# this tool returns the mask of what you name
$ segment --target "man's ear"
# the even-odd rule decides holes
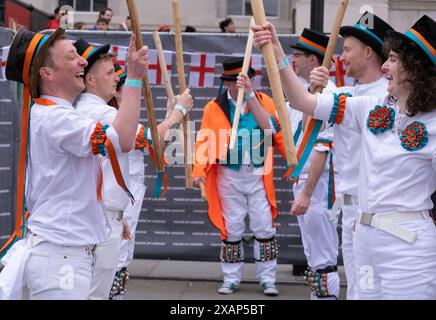
[[[41,67],[39,70],[39,74],[42,80],[43,79],[52,80],[54,76],[54,73],[52,68],[48,67]]]
[[[84,78],[85,82],[86,87],[87,86],[89,85],[93,85],[94,83],[95,78],[94,77],[92,73],[87,73]]]

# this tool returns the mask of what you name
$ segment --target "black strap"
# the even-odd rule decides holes
[[[323,274],[328,273],[337,272],[338,269],[336,265],[330,265],[332,266],[328,266],[325,268],[321,269],[317,269],[316,271],[317,273],[321,273]]]

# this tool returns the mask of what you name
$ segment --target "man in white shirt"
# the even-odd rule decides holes
[[[333,130],[329,127],[320,132],[313,130],[313,144],[302,145],[303,137],[310,128],[306,126],[307,116],[294,109],[289,109],[291,120],[294,124],[293,131],[297,149],[304,148],[309,152],[306,158],[304,151],[299,159],[299,165],[289,171],[295,182],[293,186],[294,198],[291,214],[297,217],[300,228],[304,250],[309,267],[307,274],[307,282],[312,288],[311,299],[339,299],[339,279],[337,267],[338,248],[339,244],[336,221],[330,220],[331,207],[334,196],[333,173],[332,161],[327,162],[328,159],[332,160]],[[295,49],[293,56],[293,64],[296,74],[305,82],[307,88],[311,70],[322,65],[329,38],[323,34],[305,28],[302,34],[295,45],[290,46]],[[330,90],[335,89],[334,84],[329,81],[327,86]],[[316,127],[321,129],[321,120]]]
[[[8,79],[24,83],[26,92],[30,91],[35,103],[31,108],[26,193],[26,204],[29,214],[26,238],[16,243],[1,262],[6,265],[0,276],[0,294],[2,299],[20,299],[22,285],[28,285],[30,299],[87,299],[90,289],[95,245],[107,241],[110,229],[99,194],[100,161],[97,153],[120,153],[130,151],[136,132],[128,128],[138,122],[141,93],[140,88],[129,87],[129,96],[111,127],[102,127],[100,123],[77,113],[72,104],[85,87],[83,77],[87,62],[77,52],[74,46],[63,36],[65,30],[57,29],[50,37],[24,30],[20,31],[14,39],[8,59],[7,70]],[[148,68],[148,47],[136,51],[134,34],[130,43],[128,62],[132,67],[128,77],[134,81],[142,79]]]
[[[131,238],[127,222],[123,218],[124,210],[128,207],[129,199],[122,188],[118,184],[111,168],[111,162],[107,159],[103,159],[102,163],[103,169],[103,197],[108,218],[111,224],[112,230],[109,241],[98,245],[96,251],[96,260],[89,299],[108,299],[118,263],[121,240]],[[94,51],[92,46],[80,38],[74,45],[80,55],[87,58],[88,66],[85,71],[85,82],[86,90],[79,98],[76,104],[76,111],[104,124],[111,126],[119,111],[107,104],[116,94],[117,84],[120,79],[116,73],[112,60],[113,56],[107,53],[109,49],[109,44]],[[126,153],[119,156],[119,162],[125,185],[130,189],[129,174],[129,155]],[[192,99],[188,91],[182,96],[177,99],[190,110],[192,106]],[[168,121],[170,122],[168,127],[182,120],[183,114],[177,110]],[[132,124],[132,128],[138,131],[138,122]],[[129,84],[127,79],[124,87]],[[88,56],[88,52],[94,52]],[[123,101],[119,104],[123,106]]]
[[[383,75],[381,67],[385,59],[382,47],[388,30],[393,30],[388,24],[375,15],[365,12],[354,26],[346,26],[341,28],[340,33],[344,38],[343,52],[340,59],[345,66],[346,76],[356,78],[356,85],[352,87],[343,86],[333,91],[328,89],[323,92],[347,93],[353,96],[373,96],[384,98],[387,94],[387,81]],[[342,209],[342,252],[347,282],[347,299],[354,300],[356,296],[356,273],[354,264],[353,243],[353,226],[357,216],[358,204],[359,165],[361,157],[361,143],[359,135],[340,126],[334,126],[335,148],[334,164],[337,174],[335,178],[337,195],[337,199],[333,208],[334,217]],[[312,87],[321,86],[325,87],[330,77],[327,68],[320,67],[312,71],[310,85]]]

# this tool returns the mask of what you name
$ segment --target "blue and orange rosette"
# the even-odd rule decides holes
[[[144,152],[146,147],[148,150],[148,146],[149,144],[146,135],[146,128],[143,126],[141,126],[141,128],[138,133],[135,142],[135,150],[142,150],[140,151]]]
[[[395,121],[395,111],[392,107],[381,106],[377,105],[370,113],[368,118],[367,125],[370,131],[375,134],[382,133],[388,130],[392,129]]]
[[[415,121],[407,126],[403,132],[402,136],[400,138],[402,147],[409,151],[416,151],[422,149],[428,142],[428,133],[424,124],[420,122]]]
[[[91,140],[92,150],[93,154],[96,155],[100,154],[103,156],[107,155],[106,154],[105,148],[106,136],[106,131],[108,127],[107,125],[103,125],[99,122],[98,122],[91,136]]]

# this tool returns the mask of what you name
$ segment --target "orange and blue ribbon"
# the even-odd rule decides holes
[[[327,139],[318,139],[315,144],[321,144],[329,148],[329,172],[328,193],[328,209],[331,210],[335,201],[336,201],[335,186],[334,173],[333,152],[333,142]]]
[[[312,118],[309,123],[308,127],[303,137],[303,139],[297,152],[298,165],[289,169],[284,176],[287,180],[291,179],[296,180],[299,176],[307,161],[315,143],[324,121],[316,120]],[[296,132],[296,135],[294,135],[294,141],[298,141],[300,135],[302,130],[300,127],[301,121],[299,127]]]
[[[157,163],[154,150],[152,146],[152,140],[148,138],[149,134],[149,128],[146,129],[143,125],[141,128],[137,136],[135,143],[135,149],[138,150],[145,151],[145,147],[148,150],[150,157],[155,167],[157,167]],[[157,179],[154,188],[153,194],[153,198],[159,198],[165,195],[167,191],[168,187],[168,182],[166,174],[161,171],[157,171]],[[164,164],[167,165],[167,162],[164,156]],[[161,193],[162,186],[163,189]]]

